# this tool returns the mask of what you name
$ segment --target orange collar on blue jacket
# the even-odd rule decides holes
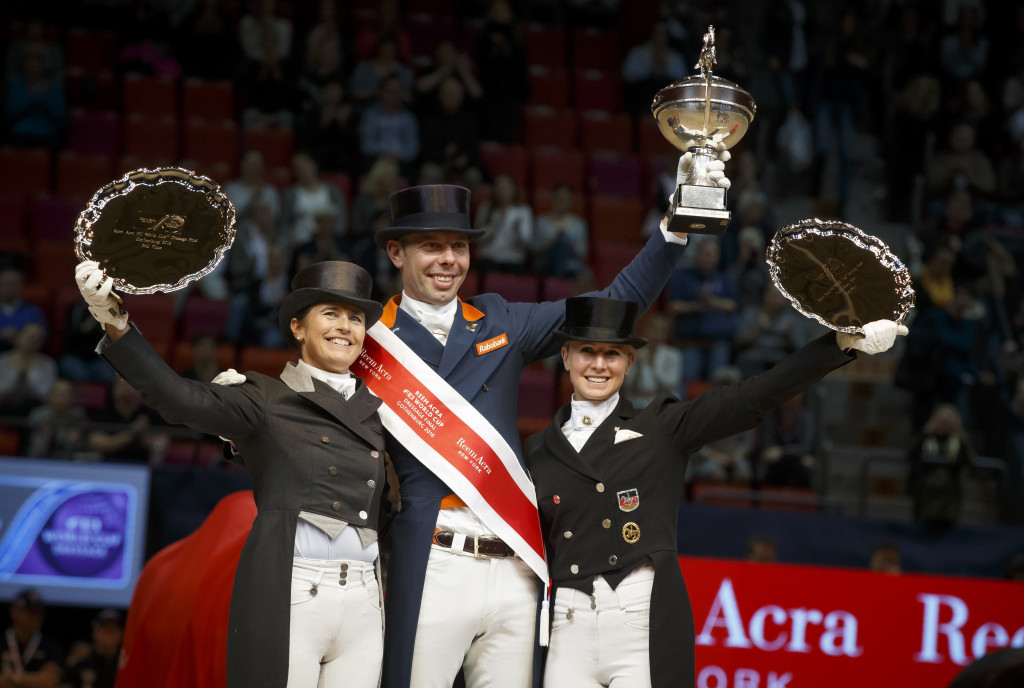
[[[385,306],[380,321],[383,325],[389,329],[393,327],[397,316],[397,311],[403,295],[399,294],[392,297]],[[482,318],[485,314],[474,306],[463,301],[457,297],[462,307],[462,314],[464,319],[468,322],[476,321]]]

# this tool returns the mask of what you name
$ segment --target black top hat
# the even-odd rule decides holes
[[[342,261],[322,261],[311,265],[299,272],[291,282],[292,291],[282,300],[278,318],[279,328],[287,341],[297,346],[290,328],[291,320],[305,309],[319,303],[340,303],[352,306],[364,312],[367,330],[382,316],[383,308],[379,302],[371,299],[372,278],[366,270],[355,264]]]
[[[553,336],[562,343],[573,341],[620,344],[641,348],[647,344],[647,339],[633,336],[639,307],[636,303],[617,299],[593,297],[574,297],[566,300],[566,318],[562,329],[553,331]]]
[[[421,233],[437,231],[463,232],[471,240],[483,234],[486,229],[472,229],[470,223],[470,191],[463,187],[452,185],[426,185],[407,188],[396,192],[390,198],[392,226],[375,232],[374,239],[379,247],[386,248],[388,241],[410,233]]]

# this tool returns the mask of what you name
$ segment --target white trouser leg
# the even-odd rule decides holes
[[[566,587],[557,591],[552,610],[552,632],[545,670],[545,688],[608,686],[612,688],[651,688],[649,656],[650,601],[654,575],[652,567],[645,566],[628,575],[613,592],[602,577],[596,577],[592,596]]]
[[[539,582],[527,566],[517,558],[477,558],[459,554],[435,545],[431,550],[425,578],[412,665],[412,688],[449,688],[460,667],[464,666],[467,688],[527,688],[531,685],[535,627]]]
[[[372,563],[353,561],[329,561],[295,558],[292,575],[288,688],[375,688],[379,681],[383,650],[382,619],[379,601],[379,589]]]

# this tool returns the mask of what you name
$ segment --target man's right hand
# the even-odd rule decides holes
[[[120,298],[112,291],[113,283],[112,276],[104,279],[104,275],[98,263],[94,261],[83,261],[76,266],[75,275],[77,284],[84,299],[89,306],[89,311],[97,321],[104,325],[110,325],[119,330],[123,330],[127,328],[128,313],[122,310]]]

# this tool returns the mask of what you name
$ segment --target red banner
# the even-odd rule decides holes
[[[696,632],[697,688],[841,688],[888,687],[944,688],[967,664],[991,651],[1005,646],[1024,647],[1024,584],[1003,581],[906,574],[898,576],[844,569],[679,557],[694,612]]]

